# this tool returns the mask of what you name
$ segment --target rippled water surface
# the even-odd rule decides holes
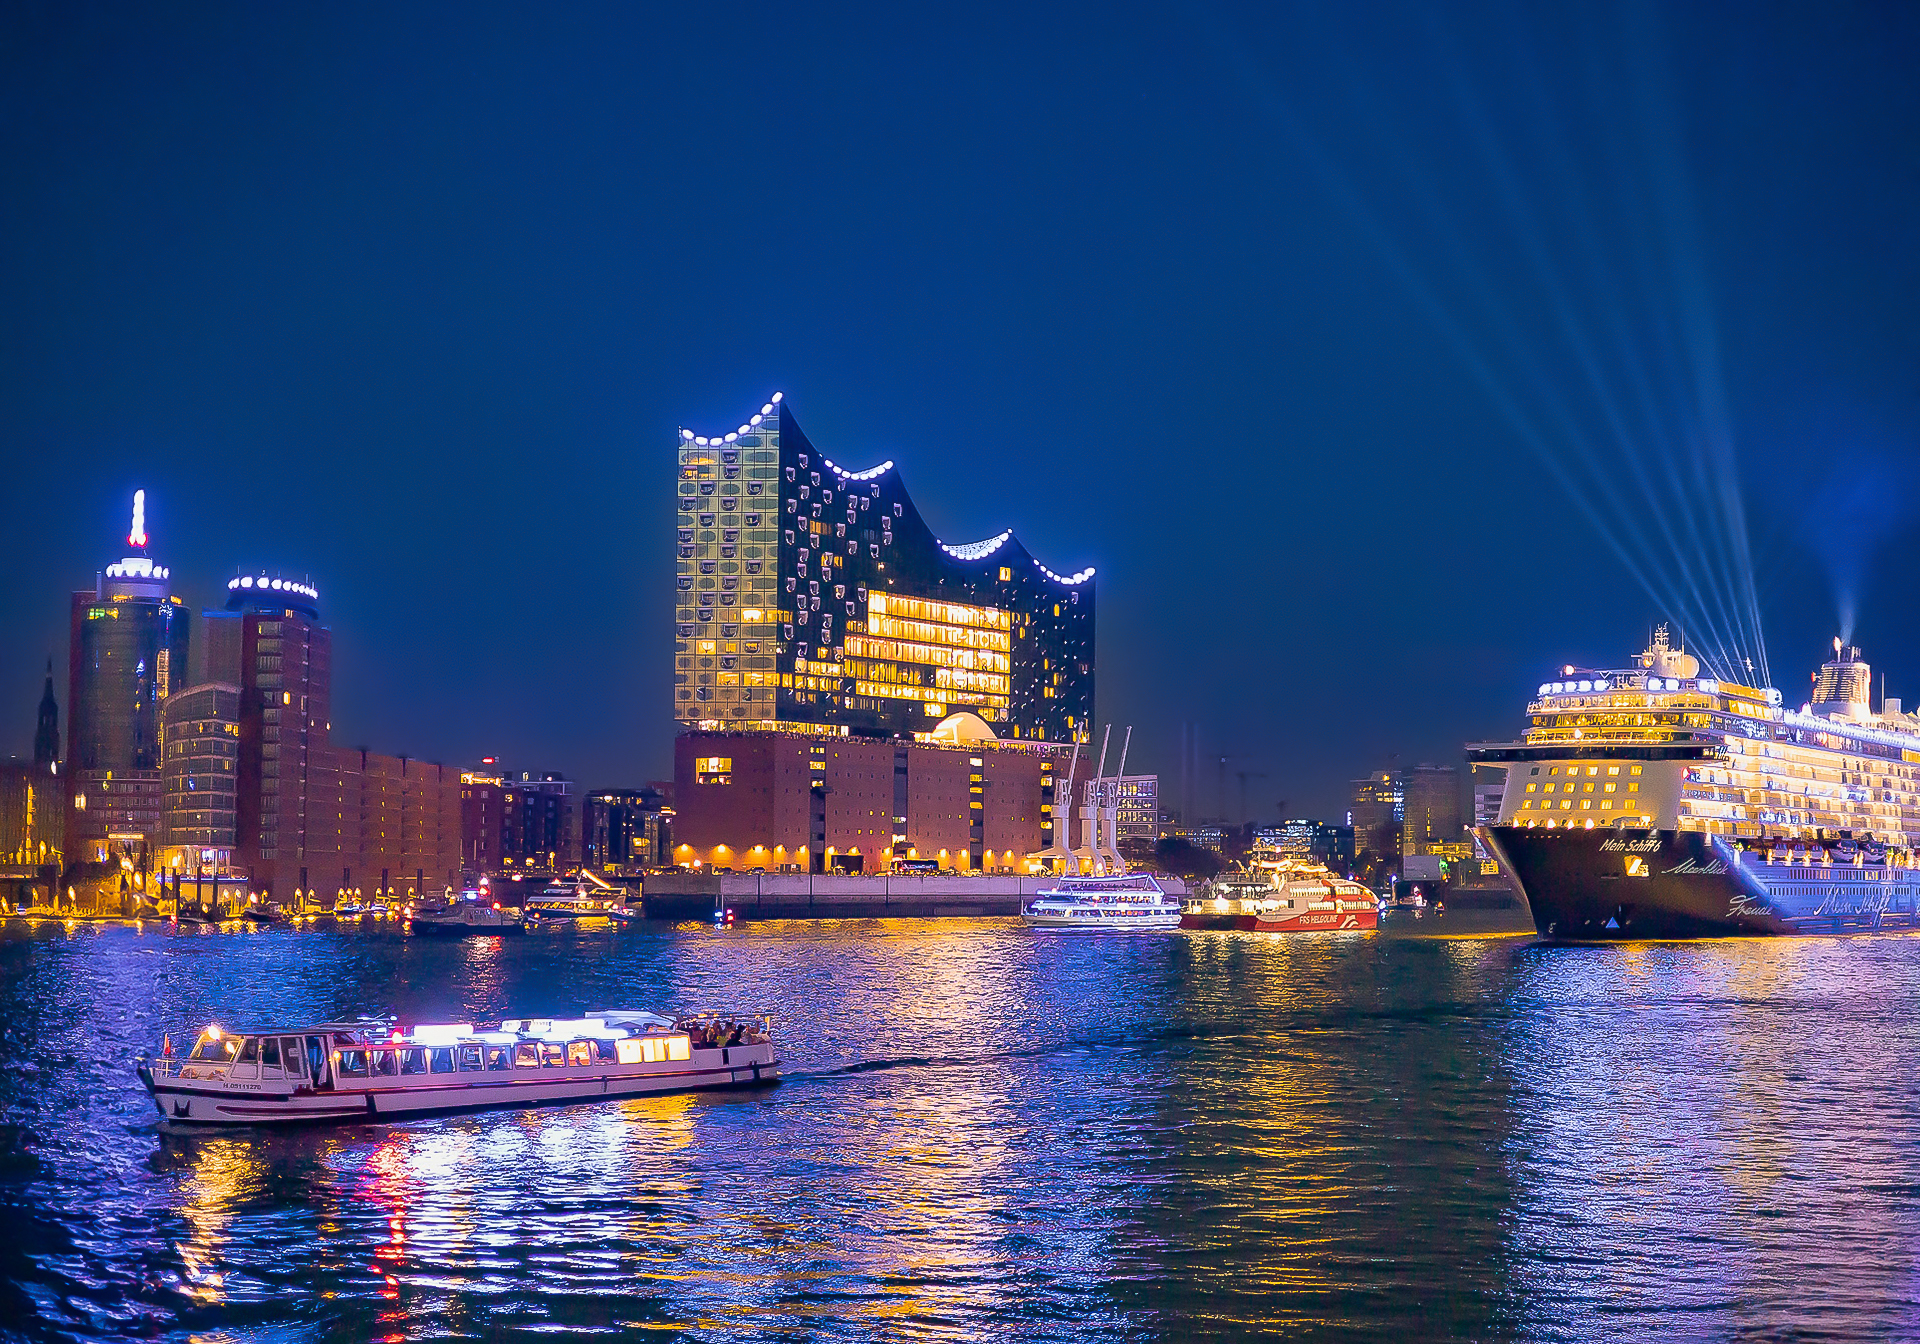
[[[185,933],[10,924],[0,946],[0,1328],[19,1336],[296,1340],[583,1337],[653,1330],[661,1338],[1175,1338],[1271,1331],[1312,1339],[1871,1339],[1915,1336],[1920,1162],[1920,937],[1545,948],[1524,937],[1470,936],[1473,916],[1457,914],[1373,936],[1033,935],[1007,920],[763,924],[724,933],[688,926],[452,943],[336,932]],[[165,1137],[130,1068],[136,1051],[209,1022],[315,1020],[379,1010],[419,1021],[568,1013],[613,1005],[770,1007],[777,1015],[790,1078],[776,1089],[292,1133]]]

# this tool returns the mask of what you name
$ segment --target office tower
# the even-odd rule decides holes
[[[94,589],[75,592],[71,601],[67,776],[72,803],[68,824],[69,858],[92,863],[124,859],[145,867],[162,837],[161,707],[189,668],[190,620],[181,600],[170,592],[170,571],[149,556],[144,491],[135,492],[128,555],[99,572]]]

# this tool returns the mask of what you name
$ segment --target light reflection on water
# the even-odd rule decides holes
[[[219,935],[10,925],[0,951],[0,1320],[63,1335],[373,1339],[660,1329],[713,1339],[921,1334],[1127,1339],[1283,1329],[1321,1338],[1648,1339],[1911,1334],[1919,1176],[1918,937],[1549,949],[1524,938],[1238,935],[1038,938],[1003,920],[661,929],[457,944],[310,931]],[[364,1128],[177,1138],[160,1136],[127,1064],[165,1029],[376,1011],[458,1020],[644,1004],[766,1006],[779,1014],[790,1081],[765,1093],[675,1097]],[[1451,916],[1405,925],[1417,935],[1470,932],[1489,923]]]

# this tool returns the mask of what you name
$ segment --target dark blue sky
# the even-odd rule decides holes
[[[1342,809],[1347,779],[1385,758],[1454,759],[1463,740],[1515,732],[1525,694],[1559,661],[1617,665],[1663,614],[1638,571],[1685,568],[1649,528],[1701,532],[1699,491],[1638,486],[1587,510],[1566,489],[1687,458],[1686,392],[1705,386],[1662,333],[1708,311],[1775,682],[1794,695],[1836,628],[1839,586],[1854,588],[1858,636],[1896,694],[1920,699],[1913,491],[1920,438],[1920,8],[1703,4],[1546,18],[1516,5],[1086,9],[344,7],[10,5],[0,17],[0,440],[12,502],[1,608],[0,752],[28,750],[43,658],[65,662],[65,595],[119,553],[129,492],[145,487],[155,552],[199,605],[242,565],[313,575],[335,634],[335,738],[452,763],[486,753],[612,786],[669,770],[671,456],[677,427],[727,430],[780,388],[817,445],[853,467],[893,457],[935,530],[956,541],[1011,528],[1054,569],[1100,568],[1100,717],[1137,723],[1135,764],[1173,774],[1182,720],[1255,771],[1250,811]],[[1610,396],[1669,384],[1604,451]],[[1609,376],[1581,381],[1583,335],[1615,351]]]

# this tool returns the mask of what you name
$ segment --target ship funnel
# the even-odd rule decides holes
[[[1857,646],[1845,645],[1836,637],[1834,659],[1824,664],[1815,680],[1812,702],[1816,706],[1825,705],[1838,709],[1844,706],[1863,718],[1867,713],[1870,699],[1871,667],[1863,659]]]

